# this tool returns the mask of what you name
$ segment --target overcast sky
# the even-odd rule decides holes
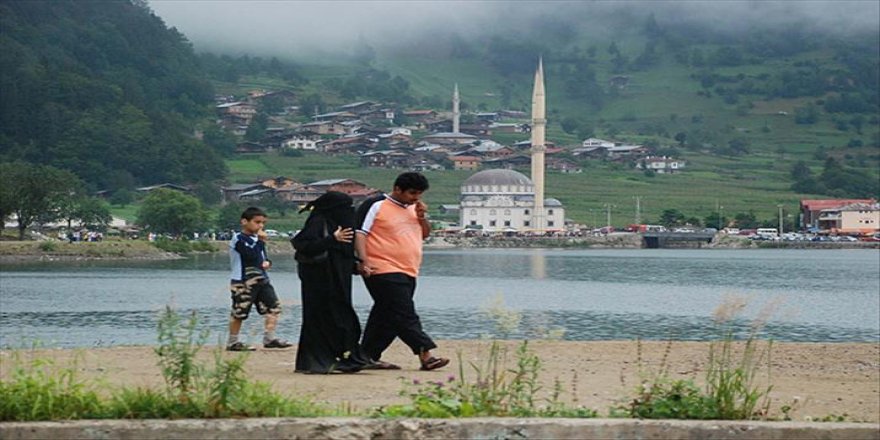
[[[233,53],[253,53],[265,55],[292,56],[321,51],[349,51],[361,35],[372,45],[380,48],[440,31],[455,32],[466,38],[501,31],[513,32],[536,17],[570,20],[582,29],[602,27],[606,15],[625,9],[644,17],[653,12],[661,25],[683,20],[698,20],[717,28],[744,29],[757,25],[772,26],[797,23],[842,33],[853,31],[879,32],[880,26],[880,4],[877,0],[849,1],[589,1],[576,2],[564,1],[322,1],[150,0],[150,6],[168,25],[176,27],[192,41],[197,49]]]

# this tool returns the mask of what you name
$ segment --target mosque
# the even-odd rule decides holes
[[[546,119],[545,114],[545,97],[542,62],[540,60],[535,77],[532,102],[531,159],[531,179],[516,171],[501,169],[493,169],[477,172],[464,181],[461,187],[460,206],[460,225],[464,228],[481,229],[488,232],[526,232],[541,233],[563,229],[565,216],[564,207],[559,200],[552,198],[544,199],[544,164]],[[458,125],[455,120],[458,114],[457,86],[454,101],[454,128]]]

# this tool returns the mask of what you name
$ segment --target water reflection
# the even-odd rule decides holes
[[[542,250],[538,250],[530,255],[530,259],[531,277],[534,279],[542,279],[546,278],[546,256]]]

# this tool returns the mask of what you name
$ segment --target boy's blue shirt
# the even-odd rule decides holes
[[[229,249],[231,272],[231,281],[236,282],[241,282],[258,275],[267,280],[269,279],[268,273],[262,268],[263,261],[269,261],[266,251],[264,242],[258,239],[257,235],[249,235],[240,231],[235,233],[229,243]]]

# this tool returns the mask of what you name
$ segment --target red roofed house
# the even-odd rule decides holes
[[[810,228],[822,229],[822,224],[820,224],[820,219],[824,225],[826,219],[822,219],[822,211],[839,209],[848,205],[857,204],[863,204],[872,205],[878,202],[873,199],[821,199],[819,200],[801,200],[800,204],[803,229],[812,229]]]

